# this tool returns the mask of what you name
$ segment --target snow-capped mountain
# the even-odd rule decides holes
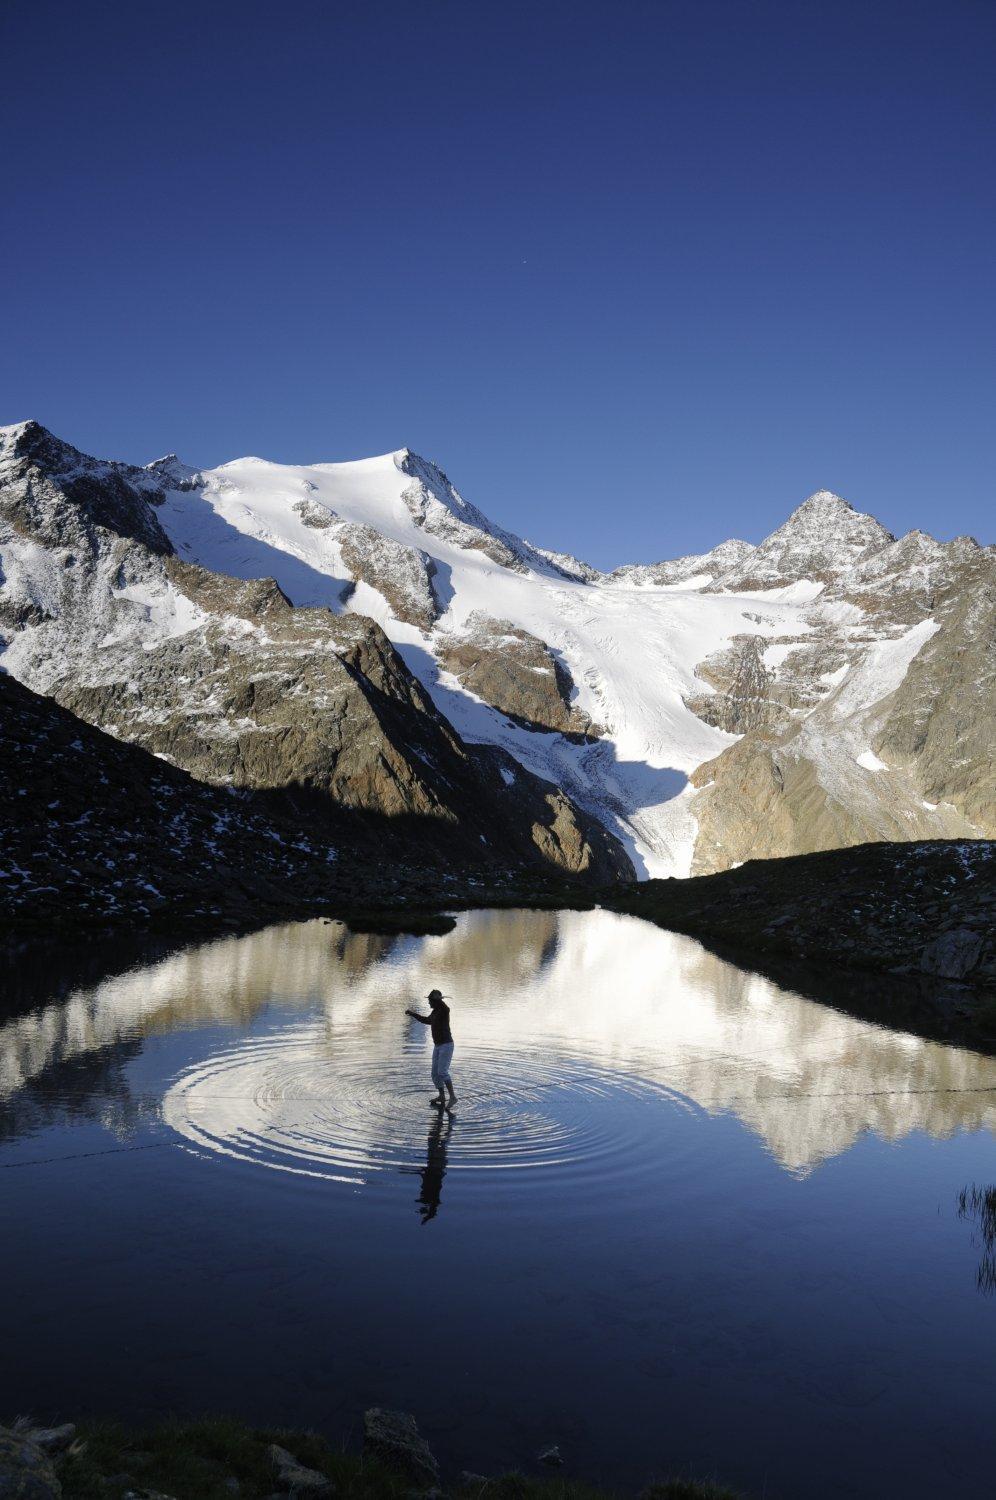
[[[994,552],[965,538],[944,545],[916,532],[900,540],[829,491],[818,491],[763,543],[726,541],[705,555],[599,573],[571,555],[534,546],[493,524],[459,495],[441,469],[407,450],[350,463],[285,466],[249,457],[203,472],[169,458],[139,469],[88,459],[31,423],[2,430],[0,453],[1,618],[7,671],[113,733],[142,740],[205,779],[234,780],[265,763],[270,786],[312,774],[287,737],[303,710],[335,723],[331,796],[354,802],[364,774],[346,702],[373,655],[389,691],[434,728],[415,771],[421,811],[446,803],[447,756],[490,746],[501,782],[560,789],[562,809],[548,820],[552,840],[561,815],[595,819],[624,846],[641,875],[716,869],[758,854],[798,852],[866,839],[992,836],[994,819],[991,749]]]

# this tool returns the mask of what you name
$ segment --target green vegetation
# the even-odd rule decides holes
[[[160,1492],[179,1500],[232,1500],[232,1496],[268,1497],[281,1490],[268,1447],[274,1443],[288,1450],[302,1465],[328,1476],[338,1500],[404,1500],[412,1495],[412,1481],[370,1457],[333,1448],[324,1438],[312,1432],[250,1428],[232,1418],[211,1418],[188,1422],[174,1420],[138,1432],[113,1423],[82,1424],[74,1447],[56,1462],[66,1500],[114,1500],[132,1489]],[[534,1478],[512,1473],[492,1479],[447,1485],[447,1494],[465,1500],[573,1500],[610,1500],[607,1492],[562,1478]],[[732,1490],[673,1478],[648,1488],[642,1500],[737,1500]]]
[[[984,1292],[996,1294],[996,1186],[980,1187],[973,1184],[960,1192],[958,1202],[959,1216],[964,1219],[973,1220],[978,1224],[983,1239],[983,1252],[977,1276],[978,1288]]]
[[[268,1449],[273,1442],[290,1450],[301,1464],[327,1475],[339,1495],[400,1500],[411,1484],[371,1459],[334,1450],[322,1437],[308,1432],[250,1428],[231,1418],[209,1418],[190,1422],[175,1420],[138,1432],[116,1424],[81,1424],[78,1444],[57,1463],[65,1500],[106,1500],[135,1488],[162,1491],[178,1500],[230,1500],[234,1492],[251,1498],[269,1496],[279,1487]],[[229,1481],[238,1481],[237,1492]]]

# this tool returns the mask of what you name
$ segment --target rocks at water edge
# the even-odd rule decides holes
[[[46,1453],[52,1455],[64,1452],[73,1442],[77,1431],[75,1423],[66,1423],[56,1427],[32,1427],[26,1423],[15,1427],[15,1431],[22,1431],[24,1435]]]
[[[912,975],[926,975],[982,990],[996,990],[996,840],[935,840],[916,843],[876,843],[780,859],[747,861],[741,868],[685,880],[653,880],[605,892],[606,904],[676,930],[751,951],[784,955],[838,965]]]
[[[964,926],[940,933],[923,951],[920,960],[920,967],[923,972],[960,981],[967,979],[978,967],[986,946],[984,933]]]
[[[62,1489],[50,1457],[40,1445],[31,1439],[28,1431],[0,1427],[0,1500],[61,1500]]]
[[[364,1412],[364,1450],[407,1477],[421,1490],[438,1489],[440,1476],[439,1466],[426,1441],[420,1434],[414,1417],[411,1414],[374,1407]]]

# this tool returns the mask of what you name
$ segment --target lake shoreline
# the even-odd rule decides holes
[[[389,936],[442,934],[451,929],[455,913],[481,909],[590,910],[596,905],[692,936],[714,951],[825,1004],[878,1023],[991,1052],[996,1046],[996,843],[937,841],[924,844],[874,844],[777,860],[751,861],[735,870],[681,880],[656,880],[595,890],[537,875],[440,875],[439,871],[405,872],[364,882],[364,871],[353,869],[351,889],[286,896],[271,891],[260,899],[234,887],[228,900],[210,910],[162,908],[112,919],[70,908],[8,917],[0,945],[0,966],[21,971],[51,947],[82,950],[101,937],[121,938],[138,959],[151,950],[164,952],[289,921],[341,921],[353,931]]]
[[[229,1500],[234,1495],[250,1500],[281,1500],[281,1496],[349,1496],[361,1500],[560,1500],[609,1500],[617,1492],[562,1472],[567,1464],[556,1444],[534,1456],[531,1475],[517,1470],[490,1476],[468,1471],[447,1478],[410,1414],[374,1408],[363,1414],[364,1439],[361,1451],[334,1445],[312,1430],[256,1426],[232,1417],[171,1418],[145,1428],[95,1421],[41,1428],[20,1419],[13,1427],[0,1426],[0,1484],[21,1482],[36,1500]],[[748,1500],[744,1494],[709,1480],[674,1477],[652,1481],[638,1492],[642,1500]]]

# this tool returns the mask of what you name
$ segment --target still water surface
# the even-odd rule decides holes
[[[996,1061],[855,1020],[710,955],[694,941],[609,912],[464,914],[447,937],[375,938],[317,921],[204,944],[36,1005],[0,1024],[0,1272],[5,1290],[0,1417],[29,1409],[42,1419],[111,1412],[136,1418],[209,1409],[351,1436],[363,1405],[378,1403],[414,1410],[448,1469],[531,1468],[538,1448],[558,1441],[572,1472],[632,1489],[667,1471],[719,1478],[768,1497],[989,1495],[995,1466],[996,1300],[978,1287],[979,1231],[956,1211],[961,1188],[996,1181]],[[452,997],[458,1111],[443,1120],[431,1109],[427,1031],[403,1014],[436,984]]]

